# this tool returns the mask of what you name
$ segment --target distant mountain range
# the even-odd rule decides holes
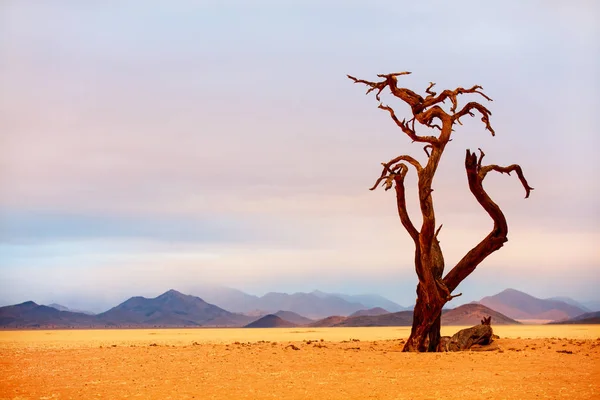
[[[344,318],[344,319],[336,322],[329,326],[336,327],[344,327],[377,326],[412,326],[413,311],[400,311],[400,312],[376,315],[362,315]],[[322,320],[320,326],[327,326],[326,321]]]
[[[369,309],[357,311],[351,314],[350,317],[367,316],[375,316],[387,314],[391,313],[387,310],[380,307],[375,307]]]
[[[53,303],[46,306],[51,307],[60,311],[66,311],[80,313],[91,315],[95,315],[95,313],[88,311],[81,310],[77,309],[72,309],[68,307],[59,304]]]
[[[355,303],[361,304],[370,309],[375,308],[381,308],[386,310],[389,312],[394,312],[412,310],[412,307],[404,307],[382,296],[370,294],[356,295],[349,295],[338,293],[327,293],[316,290],[310,293],[321,298],[325,299],[333,297],[338,297],[351,303]]]
[[[568,303],[563,300],[551,299],[540,299],[514,289],[507,289],[493,296],[485,297],[478,302],[511,318],[519,320],[547,320],[551,321],[566,320],[588,312],[587,308],[575,305],[577,304],[574,300],[568,299]]]
[[[291,311],[309,318],[317,320],[332,316],[350,316],[355,313],[373,309],[382,309],[391,313],[402,311],[410,311],[413,307],[405,307],[378,295],[348,295],[336,293],[328,293],[316,290],[309,293],[297,293],[291,294],[270,292],[260,297],[247,294],[239,290],[220,287],[198,288],[195,292],[206,301],[230,311],[256,316],[272,313],[281,310]],[[546,299],[540,299],[514,289],[508,289],[493,296],[485,297],[478,302],[515,320],[565,320],[587,312],[600,310],[600,304],[594,309],[594,302],[590,302],[585,305],[567,297],[557,297]]]
[[[247,294],[236,289],[211,286],[198,288],[193,292],[209,303],[215,304],[229,311],[251,315],[264,315],[282,310],[291,311],[312,319],[319,319],[333,315],[347,316],[357,311],[376,307],[380,307],[391,312],[409,309],[378,295],[354,295],[334,294],[317,291],[306,293],[295,293],[291,294],[271,292],[261,297]]]
[[[319,292],[287,294],[283,293],[269,293],[262,297],[252,296],[233,289],[219,289],[212,292],[212,297],[226,304],[235,304],[244,299],[252,299],[250,304],[241,308],[248,310],[246,314],[232,311],[199,297],[183,294],[175,290],[170,290],[154,298],[133,297],[103,313],[93,315],[70,311],[65,307],[55,304],[51,306],[39,305],[30,301],[16,305],[0,307],[0,327],[8,328],[67,327],[83,328],[112,327],[227,327],[311,326],[315,327],[338,326],[410,326],[412,322],[412,312],[407,310],[392,312],[380,306],[366,307],[364,303],[349,301],[355,299],[370,304],[395,304],[380,296],[365,295],[359,296],[343,296]],[[572,302],[556,299],[539,299],[514,289],[508,289],[493,296],[483,298],[480,302],[468,304],[442,312],[442,325],[475,325],[485,316],[492,316],[493,324],[516,324],[520,320],[548,320],[567,323],[598,323],[599,313],[589,313]],[[395,308],[403,308],[396,304]]]
[[[520,322],[510,318],[503,314],[481,304],[466,304],[443,312],[441,321],[443,325],[457,325],[470,326],[480,324],[482,319],[485,317],[491,316],[493,325],[505,325],[520,324]]]
[[[551,322],[551,324],[600,324],[600,311],[595,311],[597,312],[592,312],[583,314],[567,320]]]
[[[299,325],[286,320],[285,320],[274,314],[269,314],[245,326],[247,328],[272,328],[279,327],[277,328],[288,327],[294,327]]]
[[[134,297],[107,311],[96,316],[98,320],[102,321],[107,325],[144,326],[219,326],[223,327],[244,325],[252,320],[252,318],[241,314],[232,313],[212,304],[206,302],[198,297],[183,294],[174,290],[170,290],[155,298],[149,299],[142,297]]]
[[[369,314],[367,313],[354,315],[349,317],[336,316],[323,319],[310,324],[311,327],[350,327],[373,326],[412,326],[413,311],[401,311],[399,312],[382,314],[378,313]],[[496,325],[519,324],[519,322],[509,318],[480,304],[466,304],[450,310],[445,310],[442,315],[442,325],[460,325],[467,326],[479,324],[484,317],[492,316],[492,323]]]
[[[96,326],[96,317],[85,314],[66,311],[60,311],[52,307],[37,304],[31,301],[29,301],[19,304],[0,308],[0,327],[15,328],[55,327],[91,327]]]
[[[52,307],[37,304],[31,301],[16,305],[0,308],[0,326],[10,328],[54,327],[58,328],[73,327],[82,328],[105,327],[192,327],[205,326],[220,327],[243,326],[255,319],[242,314],[232,313],[216,306],[208,303],[197,297],[183,294],[174,290],[170,290],[155,298],[133,297],[113,308],[101,314],[94,315],[65,311],[60,311]]]
[[[313,320],[305,317],[296,313],[289,311],[283,311],[281,310],[273,314],[274,315],[282,319],[290,322],[297,325],[307,325],[315,321]]]
[[[595,301],[579,302],[571,298],[562,296],[554,297],[545,300],[550,300],[561,301],[587,311],[590,312],[600,311],[600,301]]]

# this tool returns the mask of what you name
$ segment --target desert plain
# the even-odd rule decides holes
[[[201,329],[69,330],[0,331],[0,399],[85,399],[96,398],[115,399],[128,398],[151,399],[540,399],[600,399],[600,325],[521,325],[517,326],[494,326],[499,350],[417,354],[400,352],[410,327],[339,328]],[[442,334],[451,335],[462,327],[443,327]]]

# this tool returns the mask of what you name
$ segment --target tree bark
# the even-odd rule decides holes
[[[444,302],[433,300],[431,294],[425,291],[421,283],[417,284],[417,299],[413,313],[413,322],[410,335],[405,344],[403,350],[405,352],[415,352],[436,351],[441,336],[440,332],[441,324],[441,313]]]

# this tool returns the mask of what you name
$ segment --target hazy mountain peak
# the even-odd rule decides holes
[[[159,297],[178,297],[185,296],[184,294],[176,290],[172,289],[169,290],[158,296]]]
[[[534,297],[532,296],[519,290],[512,288],[507,288],[496,295],[496,296],[503,295],[521,295],[529,297]]]
[[[81,310],[68,307],[56,303],[53,303],[46,305],[59,311],[65,311],[70,312],[81,313],[89,315],[95,315],[95,313],[88,311]]]
[[[293,327],[298,325],[289,321],[285,320],[278,316],[273,314],[269,314],[245,326],[247,328],[263,328],[286,327]]]
[[[47,305],[49,307],[51,307],[60,311],[69,311],[69,308],[65,306],[56,303],[52,303]]]
[[[314,322],[314,320],[310,319],[291,311],[280,310],[273,314],[281,318],[286,321],[299,325],[305,325]]]
[[[173,289],[171,289],[156,297],[155,299],[160,301],[164,301],[191,302],[198,302],[210,304],[203,299],[197,296],[182,293]]]
[[[530,320],[554,320],[567,319],[584,313],[585,311],[578,307],[558,300],[546,300],[540,299],[523,292],[513,289],[507,289],[495,295],[482,298],[479,303],[499,312],[513,319]]]
[[[569,297],[563,296],[555,296],[557,297],[553,297],[545,299],[545,300],[554,301],[561,301],[570,305],[575,306],[587,312],[591,312],[594,310],[592,310],[583,304]]]

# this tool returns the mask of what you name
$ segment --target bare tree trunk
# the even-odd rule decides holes
[[[403,351],[436,351],[441,337],[441,311],[447,300],[447,293],[439,288],[444,268],[444,258],[437,237],[439,230],[435,234],[431,249],[433,265],[430,269],[437,286],[432,290],[426,291],[420,282],[417,286],[417,301],[413,313],[413,323],[410,336],[405,345]]]
[[[433,352],[437,351],[441,337],[441,309],[440,313],[437,318],[432,325],[430,329],[429,336],[429,342],[427,352]]]
[[[418,296],[413,313],[413,322],[410,335],[403,349],[404,352],[416,351],[420,352],[431,351],[436,351],[439,340],[441,336],[440,331],[441,311],[444,304],[434,302],[429,295],[423,289],[420,282],[417,287],[417,292]],[[428,303],[426,299],[430,299]]]
[[[504,173],[516,172],[527,193],[526,198],[532,189],[527,183],[519,166],[514,164],[507,167],[501,167],[496,165],[482,166],[483,151],[479,158],[468,150],[465,162],[470,191],[494,221],[494,227],[489,235],[463,257],[444,278],[444,260],[438,237],[441,227],[437,228],[432,195],[433,180],[445,147],[450,141],[455,124],[465,115],[474,116],[475,111],[481,114],[486,129],[495,135],[489,120],[491,112],[479,103],[469,102],[458,112],[458,95],[471,93],[480,95],[490,101],[478,84],[469,89],[444,90],[439,95],[432,90],[435,83],[431,83],[426,90],[427,96],[423,97],[408,89],[397,87],[397,77],[411,73],[409,72],[378,75],[383,81],[372,82],[348,76],[351,80],[368,86],[367,94],[375,90],[377,100],[381,102],[380,95],[385,88],[389,88],[392,95],[409,105],[414,117],[408,121],[399,119],[392,108],[380,103],[378,108],[387,111],[394,122],[414,142],[423,143],[428,159],[424,166],[412,156],[401,155],[383,164],[383,170],[371,191],[383,182],[386,190],[395,187],[398,213],[401,222],[415,244],[415,269],[419,280],[411,334],[404,347],[404,351],[437,351],[440,343],[441,315],[443,306],[454,297],[461,296],[451,294],[464,279],[489,255],[500,248],[507,241],[508,227],[503,213],[483,189],[483,181],[489,170]],[[415,227],[407,211],[404,180],[410,166],[415,168],[418,179],[418,192],[422,223],[420,230]],[[439,136],[419,136],[415,129],[415,121],[425,127],[439,130]],[[452,102],[449,113],[440,106],[446,99]]]

